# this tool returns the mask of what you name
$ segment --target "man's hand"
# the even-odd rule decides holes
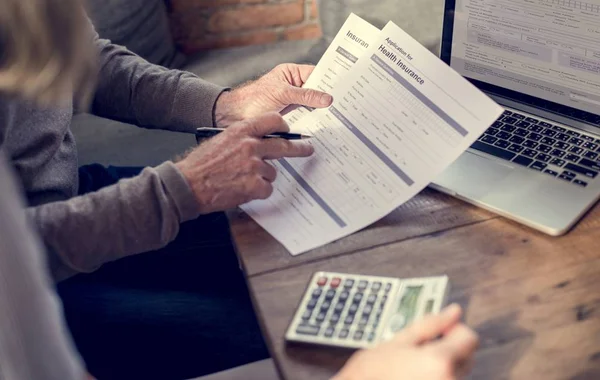
[[[277,132],[289,132],[289,127],[278,113],[268,113],[256,118],[236,123],[217,136],[202,144],[176,165],[188,181],[198,201],[200,213],[204,214],[229,209],[256,199],[267,199],[273,191],[272,183],[276,177],[275,167],[265,161],[287,157],[309,157],[314,151],[311,145],[301,142],[293,142],[282,139],[261,139],[265,135]]]
[[[410,326],[398,334],[395,338],[372,349],[357,352],[333,380],[357,380],[361,379],[378,380],[398,380],[402,379],[419,380],[444,380],[459,379],[465,377],[471,369],[473,361],[473,356],[478,344],[477,335],[467,327],[459,322],[461,314],[460,306],[452,305],[447,308],[439,315],[429,317]],[[434,340],[440,336],[440,340]]]
[[[333,101],[332,96],[319,91],[301,88],[304,84],[315,67],[307,65],[283,64],[278,66],[262,77],[230,92],[223,93],[217,101],[215,109],[215,121],[218,127],[224,127],[241,120],[258,116],[267,112],[279,112],[289,105],[297,104],[315,108],[329,107]]]

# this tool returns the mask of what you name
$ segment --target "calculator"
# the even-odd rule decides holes
[[[412,322],[420,319],[429,314],[439,313],[446,303],[449,290],[449,281],[447,276],[405,279],[326,272],[317,272],[313,276],[284,337],[289,342],[297,342],[356,349],[367,348],[390,339],[399,331]]]

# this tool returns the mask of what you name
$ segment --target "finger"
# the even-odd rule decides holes
[[[423,343],[434,339],[443,334],[458,323],[461,317],[462,311],[459,305],[454,304],[445,308],[440,314],[429,316],[422,320],[414,323],[399,333],[394,339],[397,343],[419,345]]]
[[[302,82],[302,84],[306,83],[306,82],[316,67],[312,65],[307,65],[297,64],[295,66],[298,72],[300,78]]]
[[[460,324],[448,332],[440,341],[432,343],[431,348],[437,350],[442,351],[445,355],[449,355],[454,362],[461,363],[469,361],[472,357],[478,345],[478,338],[475,332],[463,324]]]
[[[326,93],[316,90],[290,86],[286,91],[284,102],[290,104],[296,104],[305,106],[313,108],[320,108],[329,107],[333,102],[333,97]]]
[[[306,65],[292,64],[291,63],[279,65],[277,68],[280,72],[285,78],[288,83],[296,87],[301,87],[304,85],[315,68],[315,66],[311,65]]]
[[[269,182],[262,178],[257,178],[257,180],[255,184],[254,185],[253,198],[256,199],[266,199],[270,197],[273,192],[273,185]]]
[[[277,176],[277,172],[274,166],[269,163],[263,161],[262,165],[259,168],[259,172],[263,179],[264,179],[270,183],[274,182]]]
[[[238,130],[248,134],[251,136],[259,138],[276,132],[289,132],[289,127],[282,117],[278,113],[273,112],[267,113],[258,117],[246,120],[241,123],[239,127],[235,126]]]
[[[259,153],[263,159],[277,159],[285,157],[308,157],[314,153],[314,149],[312,145],[302,142],[294,142],[279,138],[263,140],[259,146]]]

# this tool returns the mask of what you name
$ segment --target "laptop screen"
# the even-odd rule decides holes
[[[458,72],[483,90],[498,96],[600,126],[600,0],[577,1],[573,0],[446,0],[446,9],[442,47],[442,59]]]

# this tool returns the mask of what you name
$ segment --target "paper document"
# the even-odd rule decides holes
[[[366,21],[354,14],[351,14],[338,33],[322,57],[309,78],[303,87],[306,88],[319,90],[331,94],[340,78],[347,74],[353,66],[372,44],[376,43],[379,36],[380,30]],[[304,106],[294,106],[292,111],[285,114],[284,118],[289,125],[293,127],[294,131],[302,133],[302,125],[294,125],[299,120],[312,111]]]
[[[504,110],[393,23],[389,23],[378,35],[348,72],[330,91],[334,97],[334,104],[328,109],[315,110],[296,121],[294,129],[301,129],[315,136],[308,141],[315,146],[315,154],[309,158],[283,159],[274,163],[278,171],[278,177],[274,184],[275,191],[269,199],[251,202],[241,207],[295,256],[348,235],[369,225],[386,215],[421,191],[474,142]]]

